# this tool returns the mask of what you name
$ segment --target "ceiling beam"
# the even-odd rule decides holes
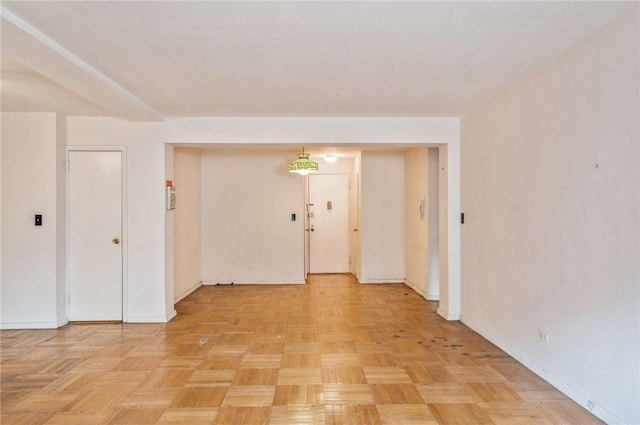
[[[0,5],[3,55],[7,55],[18,62],[47,78],[55,82],[111,112],[115,116],[134,121],[162,121],[165,117],[132,93],[68,50],[27,22],[4,7]]]

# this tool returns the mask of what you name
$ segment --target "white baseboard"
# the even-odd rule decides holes
[[[172,318],[171,313],[166,316],[133,316],[129,315],[126,323],[165,323]],[[175,313],[175,310],[172,312]]]
[[[58,322],[0,322],[0,329],[5,329],[7,330],[12,329],[55,329],[59,327]]]
[[[178,302],[195,291],[196,290],[204,284],[201,281],[196,283],[187,289],[183,291],[179,294],[175,296],[174,297],[174,303]]]
[[[177,316],[177,313],[175,309],[174,309],[167,315],[166,322],[168,322],[172,319]]]
[[[68,318],[63,318],[65,319],[60,319],[57,323],[57,327],[61,327],[67,325],[69,322]]]
[[[594,401],[585,396],[581,392],[569,385],[561,381],[555,376],[547,371],[540,365],[509,345],[490,335],[484,329],[480,328],[467,318],[461,315],[460,321],[489,341],[500,348],[527,368],[584,408],[603,421],[608,424],[622,424],[626,422]]]
[[[359,283],[364,284],[377,284],[398,283],[405,283],[405,279],[403,278],[391,278],[387,279],[364,279],[359,281]]]
[[[239,281],[233,281],[233,285],[250,285],[255,284],[262,285],[260,284],[269,285],[274,285],[303,284],[307,283],[303,280],[293,280],[289,281],[283,280],[274,281],[268,280],[262,281],[249,281],[245,282]],[[231,282],[227,283],[221,283],[213,281],[203,281],[202,285],[210,286],[214,286],[220,284],[220,286],[230,286]]]
[[[443,308],[438,308],[437,310],[437,314],[449,321],[455,321],[460,320],[460,314],[450,314],[442,309]]]
[[[421,289],[414,284],[414,283],[409,280],[405,279],[404,281],[405,285],[409,286],[409,287],[424,298],[426,298],[426,291]]]
[[[419,288],[409,280],[405,279],[404,283],[424,298],[429,301],[437,301],[441,300],[439,294],[430,294],[425,290],[423,290]],[[458,320],[456,319],[450,319],[453,320]]]

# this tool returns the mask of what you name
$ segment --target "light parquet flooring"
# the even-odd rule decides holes
[[[200,288],[177,305],[178,316],[166,324],[71,324],[56,330],[1,331],[1,424],[55,425],[142,425],[321,424],[464,425],[483,424],[504,425],[599,424],[597,419],[463,324],[445,321],[435,313],[436,303],[428,302],[402,284],[360,285],[349,275],[313,275],[307,285],[258,285],[210,286]]]

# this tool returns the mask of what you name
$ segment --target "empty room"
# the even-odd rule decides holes
[[[1,31],[0,266],[0,423],[5,424],[176,424],[619,424],[640,425],[640,4],[636,1],[393,2],[203,1],[4,1],[0,1]]]

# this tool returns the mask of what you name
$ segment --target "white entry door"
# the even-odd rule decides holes
[[[122,276],[123,272],[122,235],[122,152],[88,151],[69,151],[69,320],[74,321],[122,321]]]
[[[349,273],[349,175],[310,175],[308,180],[309,188],[309,236],[310,246],[309,273]]]

